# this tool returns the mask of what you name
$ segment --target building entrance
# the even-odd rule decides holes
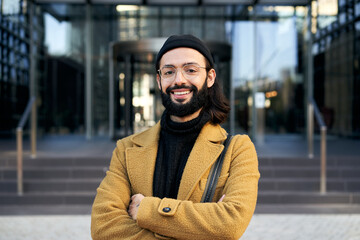
[[[165,41],[165,38],[158,38],[154,39],[147,39],[136,41],[124,41],[110,44],[109,75],[109,133],[111,138],[118,139],[144,130],[154,125],[161,117],[163,110],[160,94],[157,86],[156,79],[155,59],[157,53]],[[230,99],[230,70],[231,48],[229,44],[209,42],[208,45],[214,56],[216,66],[217,78],[222,83],[226,96]],[[224,126],[230,126],[227,122]]]

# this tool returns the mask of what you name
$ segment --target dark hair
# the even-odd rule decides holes
[[[218,79],[215,79],[215,81],[212,87],[208,88],[209,97],[208,98],[208,102],[204,109],[204,111],[205,111],[209,113],[211,117],[211,122],[214,124],[220,124],[226,121],[227,118],[230,111],[230,107],[228,99],[224,95]],[[206,61],[206,70],[208,71],[212,68],[207,60]]]

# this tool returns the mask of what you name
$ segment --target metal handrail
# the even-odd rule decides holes
[[[314,99],[312,97],[310,100],[309,98],[308,109],[308,119],[309,127],[308,125],[309,133],[309,158],[313,158],[314,157],[313,148],[313,134],[314,130],[313,117],[313,113],[315,113],[315,118],[317,121],[320,127],[321,135],[320,158],[320,193],[325,195],[326,191],[326,157],[326,146],[327,132],[327,128],[322,116]]]
[[[17,189],[18,195],[23,195],[23,129],[29,117],[31,110],[34,105],[36,98],[35,97],[31,97],[21,118],[17,127],[16,135],[17,143]],[[32,148],[32,152],[31,156],[34,157],[36,156],[35,148]]]

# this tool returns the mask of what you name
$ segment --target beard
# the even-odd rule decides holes
[[[194,113],[206,105],[208,98],[209,92],[208,94],[207,82],[207,78],[199,91],[194,85],[188,86],[176,86],[167,88],[165,93],[161,90],[162,105],[165,107],[169,114],[169,115],[173,115],[178,117],[182,117],[190,115]],[[173,101],[172,100],[170,96],[171,91],[175,89],[188,89],[192,91],[193,95],[191,98],[189,102],[182,104],[184,103],[177,103]]]

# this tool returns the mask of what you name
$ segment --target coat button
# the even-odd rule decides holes
[[[171,211],[171,208],[169,207],[165,207],[161,210],[166,213],[167,213]]]

